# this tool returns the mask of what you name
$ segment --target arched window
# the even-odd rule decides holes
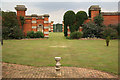
[[[43,32],[43,25],[41,24],[39,24],[37,28],[37,31],[39,31]]]

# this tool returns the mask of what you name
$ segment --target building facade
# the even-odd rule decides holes
[[[15,8],[17,12],[17,17],[21,30],[22,28],[22,26],[20,22],[20,16],[23,16],[25,20],[25,24],[23,26],[23,31],[25,35],[26,35],[28,31],[32,31],[36,32],[39,31],[43,32],[44,36],[45,37],[49,37],[49,32],[54,32],[54,24],[53,26],[54,21],[51,21],[49,24],[49,16],[48,14],[40,15],[35,14],[29,15],[27,15],[25,14],[27,9],[24,5],[17,5]],[[91,5],[89,9],[88,9],[90,14],[88,19],[83,22],[86,23],[87,23],[94,20],[94,17],[100,14],[102,14],[102,15],[104,19],[104,20],[103,24],[107,26],[110,24],[117,25],[119,22],[120,24],[119,19],[120,15],[119,15],[120,13],[118,12],[102,12],[100,7],[98,6],[100,5],[92,5],[92,7]],[[62,32],[64,32],[64,20],[62,23]],[[70,37],[70,33],[69,26],[67,26],[68,30],[68,34]],[[78,31],[82,31],[82,26],[80,26],[80,30]]]
[[[115,25],[119,23],[119,19],[120,15],[119,16],[120,13],[118,12],[103,12],[101,11],[101,7],[98,6],[100,5],[92,5],[89,9],[89,14],[90,12],[89,18],[87,20],[86,19],[84,23],[86,23],[90,21],[93,21],[95,16],[99,15],[100,14],[103,16],[104,20],[103,24],[107,26],[111,24]]]
[[[48,14],[40,15],[33,14],[31,15],[27,15],[25,14],[27,9],[24,5],[17,5],[15,8],[17,12],[17,17],[21,30],[22,28],[22,26],[20,20],[20,16],[24,17],[25,21],[24,25],[23,26],[23,31],[26,36],[28,31],[32,31],[36,32],[39,31],[43,32],[45,38],[46,36],[48,39],[49,35],[49,31],[51,23],[49,23],[49,15]]]

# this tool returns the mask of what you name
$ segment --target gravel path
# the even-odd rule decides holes
[[[2,72],[3,78],[57,78],[56,73],[55,75],[56,70],[55,72],[55,67],[38,67],[28,66],[15,64],[3,63],[2,64]],[[96,70],[86,69],[86,68],[70,67],[61,67],[61,72],[62,76],[59,78],[117,78],[117,76],[116,75],[112,75],[107,73]]]

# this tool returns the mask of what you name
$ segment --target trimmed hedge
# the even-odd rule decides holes
[[[71,25],[73,25],[75,21],[76,20],[74,11],[70,10],[66,12],[63,17],[64,23],[64,36],[67,36],[67,27],[69,24],[69,27],[72,27]],[[70,29],[71,32],[71,28]]]
[[[81,32],[74,32],[70,34],[70,39],[80,39],[82,37],[83,33]]]
[[[37,38],[44,38],[44,34],[42,32],[38,31],[39,32],[34,33],[34,37]]]
[[[30,38],[44,38],[44,34],[43,33],[39,31],[35,33],[34,31],[31,31],[27,32],[27,37]]]

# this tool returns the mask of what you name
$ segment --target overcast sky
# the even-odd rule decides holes
[[[15,11],[14,7],[17,5],[25,5],[27,9],[26,13],[27,15],[36,14],[41,15],[45,14],[49,14],[50,16],[50,20],[48,21],[54,21],[54,23],[62,23],[64,13],[69,10],[73,10],[76,14],[79,11],[86,11],[88,14],[88,8],[92,5],[99,5],[101,8],[102,12],[114,12],[118,11],[118,1],[120,0],[87,0],[83,2],[82,2],[83,0],[58,0],[60,1],[62,2],[56,2],[57,0],[29,0],[29,3],[28,0],[2,0],[2,10],[7,11]],[[96,1],[97,2],[92,2],[92,1]],[[113,1],[115,2],[112,2]]]
[[[120,0],[0,0],[3,2],[118,2]]]

